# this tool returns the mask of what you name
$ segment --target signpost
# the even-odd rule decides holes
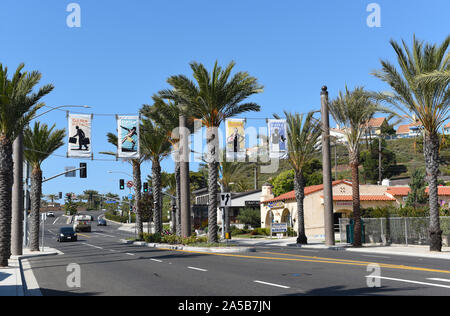
[[[272,223],[271,226],[271,236],[272,238],[272,234],[275,233],[280,234],[281,236],[285,233],[287,233],[287,223]]]
[[[127,183],[127,187],[131,189],[134,185],[135,184],[131,181],[128,181]]]
[[[225,233],[225,222],[227,218],[227,208],[230,207],[231,207],[231,201],[232,201],[231,197],[231,193],[220,193],[220,206],[222,209],[222,237],[224,240],[226,236]]]
[[[45,225],[45,221],[47,218],[47,213],[42,213],[41,215],[42,225],[43,223],[42,232],[42,252],[44,252],[44,237]]]

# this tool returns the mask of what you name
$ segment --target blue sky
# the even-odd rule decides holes
[[[202,0],[130,0],[126,1],[86,0],[71,1],[59,0],[3,0],[0,15],[0,62],[13,70],[23,61],[27,70],[39,70],[43,75],[42,83],[53,83],[56,89],[43,100],[50,106],[70,104],[91,105],[92,109],[75,111],[98,114],[133,114],[159,90],[168,87],[165,79],[174,74],[191,74],[188,62],[197,61],[211,68],[217,59],[222,66],[233,60],[237,62],[235,70],[244,70],[257,77],[265,87],[265,92],[250,99],[262,105],[262,112],[246,114],[241,117],[256,118],[271,117],[274,112],[282,114],[282,110],[304,112],[320,108],[320,87],[326,83],[332,99],[346,84],[350,87],[361,85],[371,90],[386,90],[387,86],[369,74],[380,67],[379,58],[395,61],[394,53],[389,44],[389,39],[412,41],[413,34],[423,40],[440,44],[449,33],[450,27],[448,16],[450,5],[448,0],[411,1],[401,0],[392,1],[334,0],[323,1],[285,0],[278,1],[254,0],[230,0],[224,1]],[[88,188],[102,192],[127,193],[118,189],[118,179],[127,175],[107,174],[108,170],[131,172],[131,166],[126,163],[111,161],[88,161],[88,179],[62,177],[44,184],[42,193],[80,192]],[[95,153],[114,149],[106,142],[106,132],[115,132],[116,126],[114,116],[94,115],[92,140]],[[65,166],[77,166],[82,161],[55,156],[48,159],[42,167],[46,177],[62,172]],[[73,1],[81,6],[81,28],[68,28],[66,7]],[[381,8],[381,28],[367,27],[367,4],[377,2]],[[54,111],[40,120],[64,129],[67,125],[64,111]],[[144,163],[143,168],[144,179],[150,172],[151,163]],[[173,162],[169,160],[163,163],[163,169],[173,171]],[[66,147],[57,151],[57,155],[65,155]],[[257,124],[264,124],[264,120],[251,120]],[[95,158],[109,158],[96,153]]]

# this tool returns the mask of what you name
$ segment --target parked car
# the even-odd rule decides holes
[[[61,227],[59,230],[58,236],[57,239],[58,242],[69,241],[77,241],[77,235],[73,228],[71,227]]]
[[[55,216],[54,212],[47,212],[46,216],[47,214],[47,217],[55,217]]]
[[[105,219],[99,219],[97,223],[97,226],[107,226],[107,223]]]

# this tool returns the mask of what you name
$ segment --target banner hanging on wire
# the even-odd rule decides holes
[[[135,159],[140,157],[139,134],[139,123],[140,121],[139,116],[117,116],[118,135],[117,158]]]
[[[284,155],[287,151],[287,133],[286,120],[278,120],[270,119],[268,121],[269,141],[270,155],[273,159],[273,157],[279,158]]]
[[[231,160],[236,161],[245,160],[245,155],[246,151],[245,146],[245,131],[244,127],[245,123],[245,119],[227,119],[226,122],[226,155],[227,161]]]
[[[91,134],[92,128],[92,114],[72,114],[68,113],[68,135],[69,137],[68,142],[68,146],[67,157],[82,158],[92,158]]]

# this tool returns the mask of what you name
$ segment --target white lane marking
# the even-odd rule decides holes
[[[118,252],[118,251],[113,249],[109,249],[110,252]]]
[[[57,234],[50,230],[47,231],[49,232],[53,235],[55,235]]]
[[[290,287],[277,284],[271,283],[255,280],[254,282],[266,285],[277,287],[288,289],[290,288]]]
[[[54,226],[55,224],[58,220],[60,218],[55,219],[55,221],[53,223]]]
[[[94,233],[94,234],[107,237],[114,238],[116,238],[114,236],[101,233]]]
[[[100,249],[104,249],[101,247],[97,246],[86,243],[82,243],[82,244],[95,248]]]
[[[362,255],[363,257],[367,257],[382,258],[391,258],[386,256],[371,255]]]
[[[25,259],[21,260],[21,261],[26,289],[25,295],[28,296],[42,296],[39,285],[36,279],[32,270],[32,268],[29,262],[29,260]]]
[[[162,263],[164,261],[156,259],[155,259],[151,259],[149,260],[154,261]]]
[[[376,276],[368,275],[370,276],[366,276],[366,278],[376,278],[389,280],[401,282],[416,284],[432,286],[437,287],[441,287],[450,289],[450,286],[439,284],[430,283],[424,282],[415,281],[411,280],[399,279],[386,277]]]
[[[190,266],[187,268],[194,270],[205,272],[209,271],[204,269],[194,267],[190,267]]]
[[[450,279],[435,278],[427,278],[428,280],[437,281],[446,282],[450,282]]]
[[[124,253],[131,256],[135,256],[135,254],[129,253]]]

